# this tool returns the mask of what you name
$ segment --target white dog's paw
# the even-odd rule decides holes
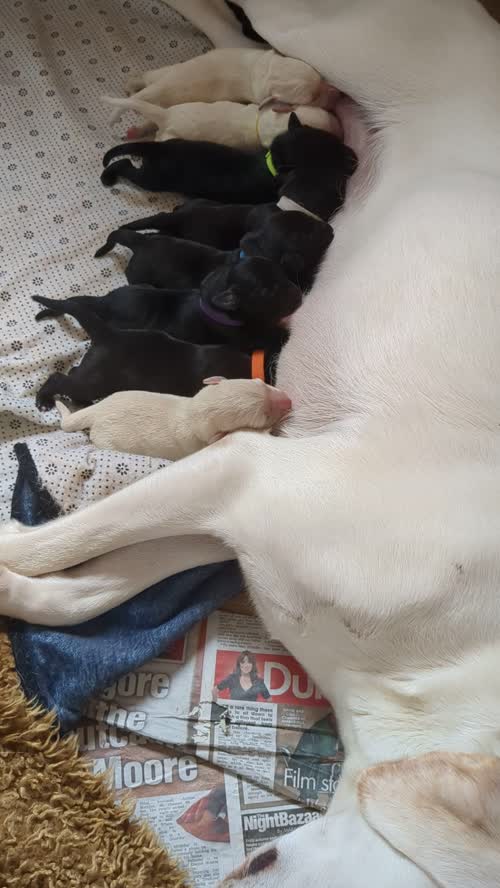
[[[16,592],[13,588],[14,582],[16,575],[0,564],[0,615],[16,618],[22,615],[17,607]]]
[[[29,534],[33,532],[33,528],[27,525],[24,525],[17,521],[12,520],[0,526],[0,564],[12,570],[19,570],[20,573],[25,573],[24,567],[29,566],[34,554],[32,547],[29,541]]]
[[[13,572],[0,564],[0,615],[39,623],[39,617],[44,618],[44,596],[32,595],[33,580]],[[49,624],[52,615],[49,610],[49,619],[45,624]]]
[[[138,92],[143,89],[147,85],[145,79],[144,73],[136,71],[131,73],[125,82],[125,86],[124,86],[127,96],[130,96]]]

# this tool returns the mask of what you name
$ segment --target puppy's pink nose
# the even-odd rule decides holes
[[[292,405],[291,399],[282,391],[274,388],[270,388],[268,394],[268,413],[271,419],[278,421],[291,411]]]

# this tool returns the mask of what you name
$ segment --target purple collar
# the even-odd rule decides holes
[[[224,312],[207,305],[201,298],[199,304],[201,312],[211,321],[225,326],[236,327],[241,327],[243,326],[242,322],[231,318]]]

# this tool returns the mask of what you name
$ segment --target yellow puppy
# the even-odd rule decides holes
[[[124,391],[118,392],[87,408],[71,413],[63,403],[56,402],[61,418],[61,428],[66,431],[88,430],[90,439],[97,447],[175,460],[188,455],[221,438],[227,433],[242,429],[266,430],[277,424],[291,409],[291,401],[283,392],[270,386],[259,380],[224,380],[219,377],[210,377],[205,388],[192,398],[141,391]]]

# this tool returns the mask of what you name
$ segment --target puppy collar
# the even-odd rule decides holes
[[[201,312],[211,321],[224,326],[235,327],[240,327],[244,325],[239,321],[230,317],[223,311],[218,310],[208,305],[200,298],[199,305]]]
[[[268,150],[265,154],[265,159],[266,165],[270,173],[274,177],[278,177],[278,172],[274,164],[271,151],[272,150]]]
[[[284,211],[299,211],[321,222],[326,221],[295,201],[285,196],[282,196],[277,203],[278,208]]]
[[[259,379],[264,382],[266,381],[265,374],[265,355],[263,350],[257,350],[251,353],[251,379]]]

